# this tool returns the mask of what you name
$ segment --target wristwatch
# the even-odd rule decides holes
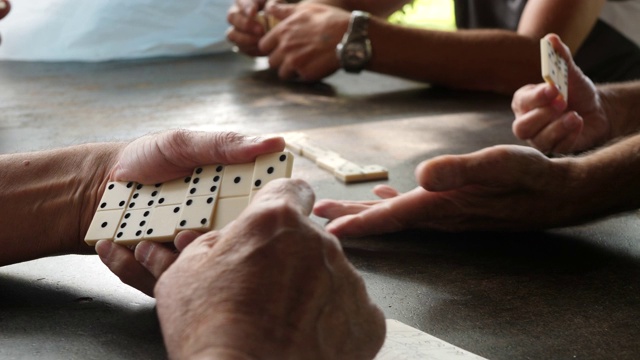
[[[342,41],[336,46],[336,52],[342,68],[347,72],[352,73],[358,73],[362,71],[371,59],[372,53],[371,43],[368,36],[368,28],[370,15],[366,12],[355,10],[351,14],[348,30],[344,35]]]

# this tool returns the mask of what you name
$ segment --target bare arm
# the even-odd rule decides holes
[[[405,4],[412,3],[412,0],[306,0],[306,2],[318,3],[338,7],[349,11],[358,10],[363,10],[375,15],[386,18],[396,11],[402,8]]]
[[[0,240],[2,247],[0,254],[0,265],[29,260],[41,257],[64,253],[86,252],[90,249],[82,245],[83,232],[88,226],[97,201],[95,197],[107,176],[108,169],[112,167],[116,157],[123,144],[91,144],[62,149],[23,154],[0,155],[0,226]]]
[[[445,32],[403,27],[390,24],[382,19],[373,19],[370,28],[370,35],[374,51],[369,70],[452,87],[473,90],[486,90],[509,94],[526,84],[540,82],[540,68],[539,39],[547,33],[553,32],[568,40],[568,44],[574,53],[587,36],[596,20],[602,5],[602,1],[590,2],[575,0],[561,2],[544,0],[529,1],[522,16],[518,32],[494,29]]]

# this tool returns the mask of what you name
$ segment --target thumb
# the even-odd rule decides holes
[[[498,186],[503,186],[526,180],[534,170],[532,166],[540,158],[544,158],[543,154],[536,150],[525,146],[507,145],[499,145],[480,150],[471,154],[459,155],[448,155],[440,156],[422,163],[416,168],[416,177],[419,184],[428,191],[448,191],[469,185]]]

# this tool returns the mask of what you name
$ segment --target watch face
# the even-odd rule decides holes
[[[357,42],[346,43],[343,49],[343,62],[347,65],[360,65],[364,62],[367,57],[367,51],[365,43]]]

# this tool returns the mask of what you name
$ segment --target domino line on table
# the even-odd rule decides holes
[[[388,170],[380,165],[366,165],[362,166],[346,159],[337,153],[320,147],[310,142],[304,134],[300,133],[289,133],[281,135],[285,138],[287,148],[292,152],[298,155],[303,156],[315,162],[317,166],[332,173],[336,178],[345,183],[350,183],[388,179]]]
[[[261,155],[252,163],[225,165],[209,165],[195,168],[190,176],[159,184],[144,185],[133,182],[109,182],[102,197],[85,238],[86,244],[93,245],[101,239],[111,240],[122,245],[134,245],[143,240],[162,242],[171,242],[179,231],[189,229],[203,232],[220,229],[235,219],[249,203],[255,194],[266,184],[274,179],[291,176],[293,161],[293,156],[289,151]]]

